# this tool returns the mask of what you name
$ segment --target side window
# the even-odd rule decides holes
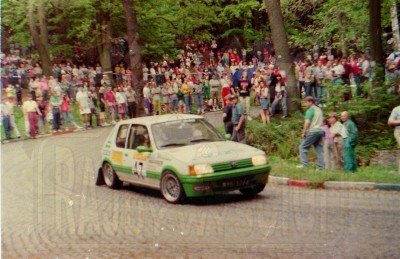
[[[132,125],[129,136],[128,145],[128,149],[133,149],[133,150],[137,149],[138,146],[141,146],[150,147],[150,141],[147,129],[145,126],[141,125]]]
[[[125,145],[127,137],[128,129],[128,125],[121,125],[118,131],[116,141],[116,146],[120,148],[125,148]]]

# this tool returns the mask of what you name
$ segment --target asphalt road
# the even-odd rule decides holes
[[[199,258],[400,258],[400,252],[400,205],[400,196],[399,192],[364,191],[312,190],[286,186],[270,185],[255,199],[246,199],[237,192],[205,199],[195,199],[184,205],[171,205],[164,201],[158,192],[129,186],[117,191],[104,186],[98,187],[94,184],[100,157],[100,148],[111,127],[60,136],[24,141],[2,145],[1,177],[2,241],[2,258]]]

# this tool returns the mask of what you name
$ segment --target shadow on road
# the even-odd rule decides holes
[[[262,193],[254,197],[249,197],[242,194],[237,191],[233,191],[225,194],[221,194],[212,196],[201,197],[187,198],[183,204],[190,205],[203,206],[218,205],[230,203],[245,203],[250,202],[256,200],[260,201],[269,199],[269,197]],[[120,189],[126,190],[150,197],[156,198],[163,199],[162,195],[161,195],[160,191],[149,188],[138,186],[131,185],[127,184],[123,184],[125,185]]]

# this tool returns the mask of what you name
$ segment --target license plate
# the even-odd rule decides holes
[[[250,184],[250,180],[248,179],[239,179],[241,180],[237,180],[225,181],[221,182],[220,186],[223,188],[230,188],[241,187],[246,186]]]

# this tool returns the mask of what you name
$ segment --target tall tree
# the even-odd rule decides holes
[[[294,75],[293,62],[292,58],[290,54],[290,50],[288,42],[288,38],[286,32],[282,13],[281,9],[280,0],[265,0],[272,34],[272,38],[275,48],[276,54],[278,58],[280,69],[286,72],[287,79],[288,101],[288,106],[290,110],[296,110],[300,109],[300,102],[296,101],[298,95],[297,91],[297,87],[296,80]]]
[[[97,1],[96,5],[99,7],[99,11],[96,15],[96,21],[98,22],[97,29],[98,33],[97,38],[97,47],[102,68],[103,68],[103,74],[109,75],[108,76],[111,81],[113,79],[112,74],[111,53],[112,41],[112,33],[111,16],[110,11],[105,4],[101,1]]]
[[[382,66],[384,63],[384,56],[382,44],[382,37],[381,14],[381,7],[382,5],[381,0],[369,0],[369,15],[370,19],[369,24],[370,39],[371,51],[371,58],[378,64]]]
[[[141,47],[139,43],[139,38],[138,29],[139,31],[137,20],[136,13],[133,7],[133,0],[121,0],[124,10],[125,14],[126,26],[127,37],[129,48],[129,53],[130,65],[132,73],[132,79],[133,87],[136,93],[141,93],[141,85],[140,85],[142,74],[141,51]]]
[[[45,4],[44,0],[28,0],[27,9],[27,13],[28,23],[34,45],[39,53],[40,58],[43,71],[44,75],[51,76],[51,63],[50,58],[48,37],[47,20],[45,8],[44,4]]]

